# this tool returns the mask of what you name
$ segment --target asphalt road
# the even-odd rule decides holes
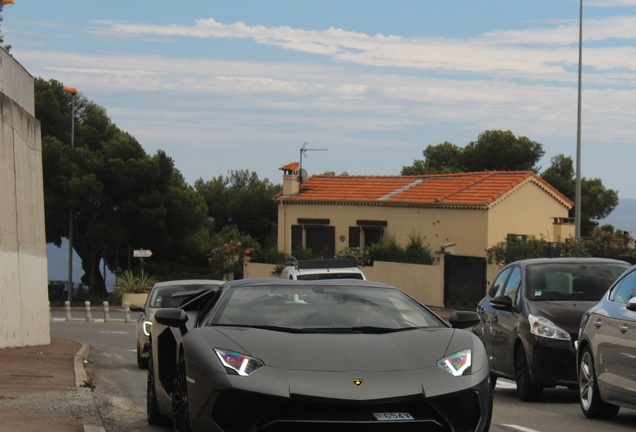
[[[102,321],[86,322],[81,320],[65,321],[63,312],[52,313],[51,337],[77,340],[91,346],[86,368],[88,376],[95,381],[95,393],[106,432],[126,432],[169,431],[170,427],[154,427],[147,424],[145,419],[146,387],[146,371],[138,369],[136,362],[135,341],[135,324],[118,321],[107,323]],[[499,380],[494,396],[492,432],[512,431],[531,432],[564,432],[599,431],[608,432],[633,431],[636,424],[636,411],[622,409],[617,418],[610,421],[594,421],[586,419],[581,412],[576,393],[563,388],[546,390],[542,403],[521,403],[516,396],[514,383],[504,380]]]

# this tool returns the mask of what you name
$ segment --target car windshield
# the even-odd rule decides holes
[[[157,286],[152,289],[149,305],[153,308],[168,308],[180,306],[184,299],[183,297],[179,296],[173,297],[174,294],[189,292],[196,292],[206,290],[210,290],[216,288],[218,285],[207,283],[202,283],[198,284],[180,284]]]
[[[580,301],[598,301],[620,275],[629,268],[629,264],[611,263],[546,263],[527,266],[527,284],[526,295],[529,300],[540,301],[575,300]]]
[[[406,295],[394,288],[373,288],[354,286],[310,286],[299,284],[297,285],[245,287],[234,287],[225,295],[211,321],[211,325],[258,327],[286,331],[393,331],[416,328],[444,326],[443,321]]]

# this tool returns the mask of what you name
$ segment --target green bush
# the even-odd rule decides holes
[[[115,290],[116,298],[120,298],[125,294],[148,293],[157,280],[154,277],[149,275],[142,270],[140,275],[136,275],[132,270],[127,270],[118,275],[114,286]]]
[[[400,246],[394,239],[387,239],[376,243],[367,249],[367,250],[372,261],[379,261],[396,262],[420,264],[432,264],[433,260],[430,248],[424,244],[420,236],[414,234],[409,237],[409,241],[405,247]]]
[[[366,266],[370,264],[371,258],[368,251],[359,247],[347,247],[336,254],[336,259],[345,259],[349,256],[354,256],[357,260],[360,267]]]

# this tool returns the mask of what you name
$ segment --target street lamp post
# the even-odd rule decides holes
[[[73,255],[73,230],[74,218],[72,206],[69,206],[69,225],[68,244],[69,242],[68,251],[68,280],[67,284],[68,294],[68,301],[72,303],[73,291],[73,261],[72,263]],[[74,152],[74,129],[75,107],[75,99],[77,91],[74,87],[63,87],[63,90],[71,94],[72,96],[71,135],[70,144],[71,142],[71,152]]]
[[[578,95],[577,118],[577,142],[576,165],[575,203],[575,239],[581,239],[581,106],[582,66],[582,30],[583,8],[583,0],[580,0],[579,23],[579,47],[578,70]]]

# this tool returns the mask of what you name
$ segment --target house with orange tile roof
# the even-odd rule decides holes
[[[278,204],[278,249],[289,254],[301,247],[333,254],[347,247],[366,247],[382,239],[393,239],[404,246],[412,235],[419,236],[432,250],[472,257],[485,257],[487,249],[505,240],[508,234],[533,235],[552,241],[561,241],[574,236],[574,223],[567,215],[574,203],[533,172],[527,171],[491,171],[464,173],[408,176],[356,175],[314,175],[308,178],[301,178],[298,161],[279,168],[283,171],[283,191],[274,198]]]

